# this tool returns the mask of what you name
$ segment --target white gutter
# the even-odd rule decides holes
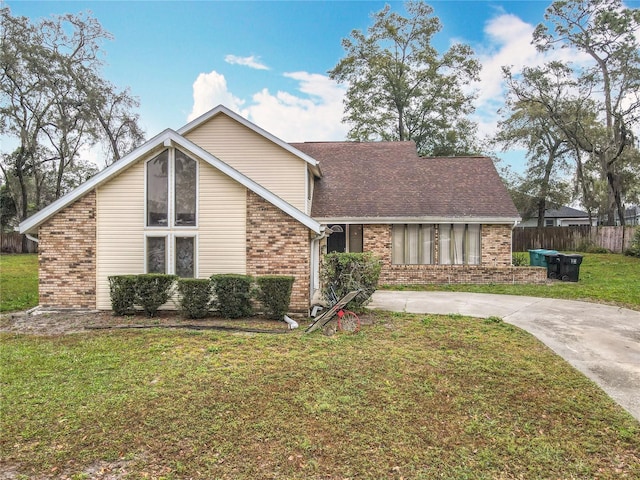
[[[428,216],[413,216],[411,217],[314,217],[314,219],[324,224],[392,224],[396,223],[411,224],[432,224],[445,223],[488,224],[517,224],[521,219],[518,217],[454,217]]]

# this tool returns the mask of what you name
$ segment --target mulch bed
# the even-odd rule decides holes
[[[28,312],[18,312],[3,314],[0,318],[0,332],[23,333],[37,335],[57,335],[90,331],[90,330],[160,328],[186,328],[202,330],[209,329],[225,330],[260,333],[286,333],[291,332],[287,323],[283,321],[270,320],[260,316],[236,319],[227,319],[216,317],[209,317],[202,319],[189,319],[181,317],[177,312],[169,311],[159,311],[156,317],[147,317],[143,314],[128,316],[115,316],[109,311],[51,310],[35,309]],[[303,330],[308,323],[307,319],[301,320],[295,319]]]

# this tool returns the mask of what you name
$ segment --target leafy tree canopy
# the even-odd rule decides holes
[[[475,153],[478,149],[475,143],[476,126],[467,116],[474,111],[473,103],[474,95],[467,86],[479,78],[480,65],[469,45],[457,44],[441,55],[432,45],[433,38],[441,29],[441,22],[433,14],[433,9],[422,1],[406,3],[407,17],[391,11],[388,5],[382,10],[372,15],[373,23],[364,34],[361,30],[353,30],[350,37],[342,40],[346,54],[329,73],[331,79],[348,84],[345,105],[345,120],[351,127],[348,138],[355,140],[415,141],[420,155],[447,155]]]

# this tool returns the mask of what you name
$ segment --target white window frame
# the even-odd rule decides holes
[[[170,247],[169,236],[167,233],[161,232],[157,232],[152,233],[144,234],[144,272],[149,274],[149,270],[148,253],[149,255],[147,238],[165,238],[165,274],[168,269],[167,267],[170,265],[169,260],[169,251]]]
[[[176,237],[194,237],[194,278],[199,278],[199,243],[198,239],[199,223],[199,176],[200,162],[187,152],[181,151],[196,163],[196,183],[195,208],[196,220],[194,226],[182,226],[176,225],[175,191],[175,147],[169,147],[167,182],[168,182],[167,215],[167,226],[147,226],[148,216],[148,201],[147,197],[148,185],[147,165],[151,161],[163,152],[162,151],[155,154],[145,162],[144,175],[145,179],[144,190],[145,205],[144,220],[144,272],[148,274],[148,264],[147,237],[165,237],[165,256],[166,274],[176,274]]]

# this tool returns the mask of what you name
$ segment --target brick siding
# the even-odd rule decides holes
[[[247,190],[247,245],[246,249],[247,265],[247,274],[254,276],[267,275],[288,275],[294,278],[290,308],[291,312],[307,314],[309,306],[310,272],[310,231],[303,225],[251,191]]]
[[[391,265],[391,245],[392,225],[363,225],[363,246],[365,251],[372,252],[382,260],[382,268],[379,284],[384,285],[465,284],[481,284],[494,283],[498,284],[513,283],[522,284],[546,282],[546,269],[538,267],[511,267],[511,229],[509,225],[483,225],[481,236],[481,265]]]
[[[92,191],[83,197],[56,214],[39,227],[39,305],[47,308],[96,308],[96,193]]]

